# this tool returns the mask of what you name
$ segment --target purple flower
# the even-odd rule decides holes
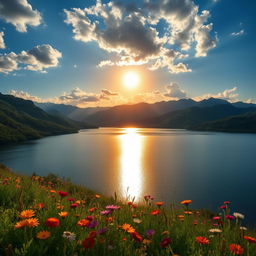
[[[104,210],[100,212],[101,215],[105,215],[106,216],[111,213],[113,212],[110,210]]]
[[[106,233],[108,230],[107,228],[103,228],[98,230],[98,234],[102,235]]]
[[[113,205],[109,205],[105,207],[107,210],[112,210],[112,211],[120,209],[120,206]]]
[[[153,236],[155,234],[155,230],[151,229],[150,229],[146,231],[146,235],[149,236]]]
[[[86,226],[89,228],[95,228],[98,224],[99,223],[95,220],[93,220]]]

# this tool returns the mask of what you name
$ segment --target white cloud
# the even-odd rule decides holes
[[[23,51],[18,54],[12,52],[8,54],[0,54],[0,73],[4,73],[7,74],[11,72],[16,70],[23,69],[35,71],[46,72],[45,69],[58,66],[59,60],[62,56],[61,52],[55,49],[51,46],[47,44],[48,45],[40,45],[36,46],[32,49],[27,51]]]
[[[4,32],[0,32],[0,49],[5,49],[6,47],[4,40]]]
[[[28,93],[23,91],[11,90],[9,93],[14,96],[20,98],[22,98],[26,100],[31,100],[37,102],[44,102],[44,100],[36,96],[31,95]]]
[[[171,97],[169,98],[179,99],[186,98],[186,94],[187,95],[185,91],[181,89],[180,88],[178,84],[176,83],[171,83],[171,84],[166,86],[166,92],[164,94],[165,97]]]
[[[242,29],[238,32],[233,32],[229,35],[236,37],[241,36],[245,33],[244,29]]]
[[[176,61],[185,58],[189,56],[180,51],[187,51],[195,44],[196,57],[200,57],[207,56],[208,51],[216,46],[217,42],[217,38],[212,38],[210,34],[214,25],[206,23],[211,13],[205,10],[199,15],[198,6],[191,0],[164,0],[154,1],[144,0],[142,6],[135,2],[116,1],[103,4],[101,0],[97,0],[95,5],[84,9],[74,8],[70,10],[64,10],[66,17],[65,22],[73,27],[74,39],[85,42],[96,42],[100,48],[112,54],[115,59],[104,60],[99,63],[98,67],[117,65],[117,66],[132,65],[140,65],[147,64],[149,69],[154,70],[161,68],[167,68],[171,73],[190,72],[191,70],[184,62]],[[160,20],[164,20],[165,24],[165,34],[159,32],[156,26]]]
[[[25,32],[27,31],[27,27],[28,25],[33,26],[37,26],[41,24],[41,20],[42,20],[41,14],[37,10],[33,10],[32,6],[29,4],[27,0],[0,0],[0,19],[3,19],[5,22],[10,23],[15,26],[16,29],[20,32]]]
[[[199,100],[207,99],[212,97],[213,98],[217,98],[226,100],[231,102],[235,102],[239,100],[238,99],[239,94],[237,92],[237,87],[232,87],[234,88],[223,90],[225,91],[214,94],[211,94],[211,93],[196,97],[194,99],[198,101]]]

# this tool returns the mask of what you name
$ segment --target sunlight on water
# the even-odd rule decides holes
[[[132,198],[135,197],[135,200],[138,200],[141,196],[142,191],[143,187],[143,170],[142,166],[143,144],[143,140],[144,140],[143,136],[139,135],[136,128],[127,128],[123,131],[126,133],[120,136],[121,155],[120,160],[120,178],[121,192],[123,197],[127,197],[128,195]]]

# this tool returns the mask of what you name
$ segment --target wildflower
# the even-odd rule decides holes
[[[27,223],[26,220],[21,220],[23,221],[20,221],[15,224],[15,228],[22,228],[22,227],[26,226]]]
[[[146,231],[146,235],[150,237],[151,236],[152,236],[156,233],[155,230],[151,229],[150,229]]]
[[[21,218],[30,218],[34,216],[35,214],[34,210],[25,210],[21,212],[20,215]]]
[[[121,228],[125,231],[129,233],[131,233],[135,232],[135,229],[129,224],[123,224]]]
[[[68,196],[68,193],[63,191],[59,191],[58,193],[61,197],[65,197]]]
[[[191,215],[194,213],[191,211],[184,211],[184,214]]]
[[[180,204],[188,206],[191,202],[192,204],[192,200],[184,200],[180,202]]]
[[[224,209],[222,210],[227,209],[227,205],[222,205],[221,204],[220,209]]]
[[[70,214],[67,212],[61,212],[57,214],[59,215],[59,216],[64,219],[65,218]]]
[[[100,212],[100,214],[106,216],[110,214],[111,213],[113,212],[110,210],[104,210]]]
[[[90,221],[86,219],[81,219],[83,220],[79,220],[77,223],[77,225],[83,227],[87,227],[87,226],[90,222]]]
[[[146,201],[153,200],[155,199],[150,195],[145,195],[144,198]]]
[[[160,234],[163,235],[169,235],[170,232],[167,230],[165,231],[164,231]]]
[[[95,238],[97,236],[97,232],[95,231],[91,231],[89,234],[90,239],[91,238]]]
[[[48,231],[41,231],[37,233],[36,237],[39,239],[43,240],[49,238],[51,235],[52,234]]]
[[[50,190],[50,193],[55,194],[53,193],[58,193],[54,190]]]
[[[164,238],[160,243],[160,247],[162,248],[166,248],[171,242],[171,238],[167,237],[168,238]]]
[[[105,207],[107,210],[112,210],[112,211],[120,209],[120,206],[113,205],[109,205]]]
[[[211,219],[216,220],[220,220],[222,218],[218,216],[215,216]]]
[[[36,205],[37,208],[42,209],[45,207],[44,203],[40,203]]]
[[[92,207],[94,208],[91,208],[90,207],[89,212],[93,212],[98,209],[97,208],[97,207]]]
[[[196,242],[200,244],[209,244],[209,240],[205,237],[199,236],[200,237],[196,237]]]
[[[48,227],[56,227],[60,225],[60,223],[59,219],[52,217],[47,219],[46,218],[45,225]]]
[[[87,226],[89,228],[96,228],[94,227],[98,226],[98,221],[94,220],[93,220],[89,222]]]
[[[79,206],[77,203],[74,203],[70,205],[70,208],[75,208]]]
[[[177,216],[180,220],[184,220],[185,216],[183,215],[179,215]]]
[[[246,231],[247,229],[247,228],[242,226],[241,225],[240,230]]]
[[[143,244],[148,245],[151,243],[151,240],[147,239],[144,239],[142,242]]]
[[[68,198],[67,200],[71,202],[75,202],[77,200],[74,198]]]
[[[73,233],[69,231],[64,231],[62,237],[70,241],[74,241],[76,238],[76,237],[75,233]]]
[[[242,255],[244,252],[244,250],[240,245],[236,244],[230,244],[230,250],[233,254],[238,255]]]
[[[143,221],[137,218],[135,218],[134,217],[133,222],[138,224],[142,222]]]
[[[240,219],[244,219],[245,216],[243,214],[236,212],[233,213],[233,214],[235,218]]]
[[[159,202],[155,202],[155,206],[156,204],[159,208],[160,207],[165,203],[161,201]]]
[[[155,216],[156,215],[160,214],[160,210],[153,210],[150,214]]]
[[[234,216],[230,215],[226,215],[226,219],[230,220],[234,220],[236,218]]]
[[[98,199],[102,197],[98,194],[97,194],[94,196]]]
[[[142,242],[143,240],[139,233],[137,232],[132,232],[131,234],[133,239],[138,242]]]
[[[91,221],[95,218],[92,216],[87,216],[86,219],[90,221]]]
[[[231,203],[230,201],[224,201],[224,204],[227,205]]]
[[[83,247],[86,249],[90,249],[94,247],[95,243],[95,239],[90,237],[86,238],[82,243]]]
[[[26,222],[26,226],[31,227],[35,227],[39,225],[39,222],[37,218],[30,218],[25,220]]]
[[[244,236],[244,239],[248,241],[250,243],[256,243],[256,238],[248,236]]]
[[[61,210],[65,209],[64,208],[64,206],[62,205],[58,205],[57,204],[56,209]]]
[[[221,233],[222,231],[222,230],[215,228],[214,229],[210,229],[209,232],[214,233]]]

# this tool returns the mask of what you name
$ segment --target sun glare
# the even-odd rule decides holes
[[[123,77],[123,80],[124,86],[130,89],[137,87],[139,83],[139,75],[135,72],[130,72],[126,73]]]

